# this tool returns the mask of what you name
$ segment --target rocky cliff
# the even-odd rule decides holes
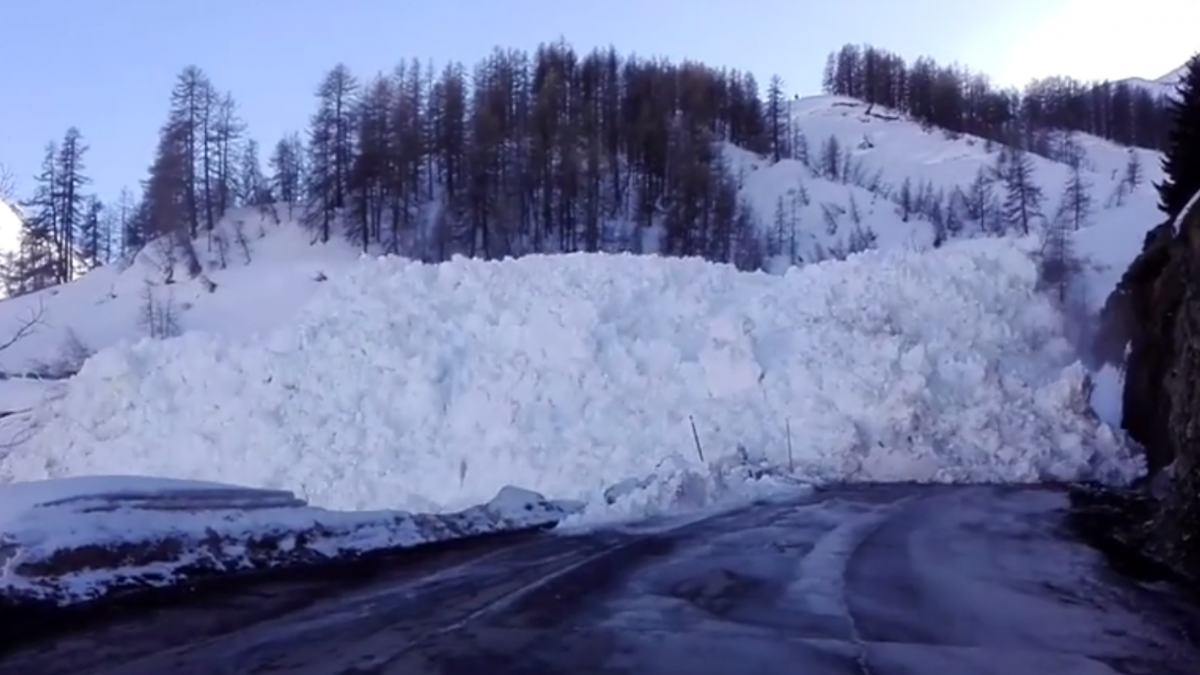
[[[1176,221],[1163,223],[1149,232],[1142,249],[1108,300],[1101,317],[1101,331],[1096,343],[1097,354],[1108,363],[1123,364],[1125,371],[1122,426],[1146,451],[1148,478],[1154,494],[1153,517],[1145,526],[1145,541],[1152,554],[1188,574],[1200,579],[1200,203],[1195,199]]]

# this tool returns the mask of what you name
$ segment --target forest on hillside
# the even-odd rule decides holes
[[[910,63],[894,53],[868,45],[847,44],[828,55],[822,81],[825,93],[850,97],[903,112],[929,126],[972,135],[1010,145],[1019,145],[1029,152],[1059,160],[1051,132],[1056,131],[1079,131],[1127,146],[1161,150],[1168,144],[1172,115],[1168,101],[1151,90],[1125,82],[1084,82],[1068,77],[1057,76],[1032,81],[1021,90],[995,87],[988,76],[957,65],[944,65],[924,56]]]
[[[215,225],[229,207],[296,203],[316,242],[343,236],[364,249],[439,261],[456,254],[489,258],[564,251],[626,251],[702,257],[753,270],[781,250],[780,226],[739,199],[741,177],[726,163],[722,143],[733,144],[772,160],[798,158],[824,178],[858,185],[895,201],[905,220],[913,214],[933,222],[940,242],[973,220],[982,231],[1028,230],[1032,219],[1040,216],[1041,188],[1032,184],[1027,145],[1018,142],[968,188],[948,191],[925,184],[884,185],[857,167],[838,139],[808,139],[792,126],[783,81],[775,76],[763,86],[750,74],[693,63],[620,56],[613,48],[581,54],[561,41],[529,52],[499,49],[471,68],[455,62],[437,70],[414,60],[365,81],[338,64],[317,85],[310,125],[262,150],[239,117],[236,101],[195,65],[181,70],[172,89],[155,154],[138,192],[127,190],[106,204],[89,191],[86,142],[77,128],[47,146],[33,193],[21,203],[25,223],[20,251],[3,261],[6,290],[13,296],[62,283],[95,266],[126,258],[153,238],[165,237],[193,273],[201,272],[193,241],[227,247]],[[825,77],[829,89],[906,111],[930,125],[1010,139],[1013,131],[1061,128],[1058,116],[1028,116],[1025,109],[1056,110],[1047,98],[1037,106],[1002,92],[1008,116],[961,112],[987,108],[978,79],[934,66],[929,81],[922,60],[911,67],[875,49],[846,48],[834,55]],[[872,245],[872,232],[857,232],[840,255]],[[1131,163],[1129,181],[1137,181],[1140,169]],[[1070,143],[1055,145],[1055,153],[1070,152]]]

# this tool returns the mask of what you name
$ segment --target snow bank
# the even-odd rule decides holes
[[[213,483],[123,476],[92,476],[0,486],[0,601],[49,603],[67,605],[99,599],[117,590],[170,586],[201,575],[239,570],[290,567],[351,558],[367,553],[446,541],[493,532],[533,528],[556,523],[570,512],[566,505],[549,503],[539,495],[507,487],[489,503],[458,513],[436,516],[390,511],[351,513],[312,508],[288,491],[254,489]]]
[[[1124,479],[1138,470],[1137,463],[1085,408],[1085,370],[1075,362],[1052,303],[1035,293],[1036,270],[1023,240],[962,241],[931,252],[876,252],[769,276],[691,260],[585,254],[490,262],[462,259],[431,266],[395,258],[367,261],[330,280],[291,326],[264,337],[237,341],[201,333],[109,349],[92,358],[61,394],[38,411],[38,432],[0,463],[0,472],[17,480],[121,472],[219,481],[291,490],[317,505],[341,509],[398,508],[438,511],[480,502],[508,483],[560,498],[613,502],[612,486],[647,510],[689,500],[704,501],[779,477],[802,481],[1034,481],[1046,479]],[[692,419],[705,460],[701,461],[691,427]]]

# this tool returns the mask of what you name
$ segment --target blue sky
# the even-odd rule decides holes
[[[322,73],[340,60],[364,77],[390,68],[401,59],[472,62],[499,46],[530,49],[561,37],[582,50],[612,44],[624,53],[687,58],[751,71],[764,79],[776,72],[785,78],[791,93],[817,93],[825,54],[847,42],[870,43],[912,58],[925,53],[943,62],[958,60],[1012,85],[1036,76],[1064,73],[1084,78],[1156,77],[1182,63],[1196,46],[1188,29],[1200,24],[1200,3],[1195,0],[1138,0],[1136,16],[1126,0],[1010,0],[1000,3],[943,0],[607,0],[592,2],[560,0],[211,0],[189,3],[168,0],[7,0],[0,15],[0,159],[19,175],[21,189],[28,189],[45,144],[76,124],[91,145],[89,162],[96,192],[109,199],[124,185],[135,187],[149,162],[174,76],[187,63],[202,66],[220,88],[233,92],[253,135],[267,146],[286,131],[302,129],[313,107],[312,92]]]

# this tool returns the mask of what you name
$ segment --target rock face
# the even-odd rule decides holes
[[[1148,233],[1141,254],[1135,259],[1106,303],[1096,344],[1097,355],[1108,363],[1125,365],[1122,427],[1145,448],[1150,483],[1159,497],[1149,529],[1151,552],[1189,575],[1200,576],[1200,207],[1195,200],[1176,222],[1163,223]]]

